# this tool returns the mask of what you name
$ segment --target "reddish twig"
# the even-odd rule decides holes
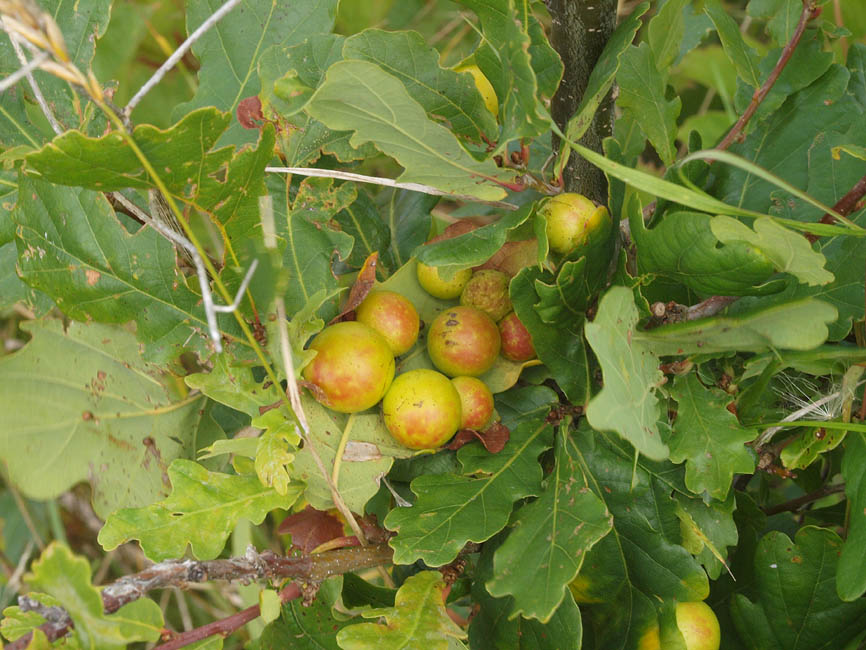
[[[798,23],[792,38],[782,51],[780,57],[764,84],[754,93],[751,101],[746,110],[717,147],[719,149],[725,150],[739,137],[763,100],[764,100],[792,56],[794,51],[799,43],[809,21],[817,8],[812,0],[803,0],[803,9]]]
[[[857,210],[862,198],[866,195],[866,176],[863,176],[833,207],[834,211],[843,216],[847,216]],[[820,218],[820,223],[829,224],[833,224],[837,221],[831,214],[825,214]],[[816,234],[809,233],[805,235],[809,241],[813,243],[819,238]]]
[[[166,643],[156,646],[153,650],[176,650],[215,635],[219,635],[225,638],[260,615],[260,605],[254,605],[242,611],[220,620],[215,621],[195,629],[179,634]],[[282,605],[302,595],[302,589],[295,583],[290,583],[279,593]]]

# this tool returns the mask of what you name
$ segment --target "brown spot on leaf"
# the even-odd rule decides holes
[[[247,129],[259,129],[264,124],[265,120],[262,110],[262,106],[258,96],[252,96],[243,99],[239,102],[236,111],[236,116],[240,124]]]
[[[100,277],[100,273],[91,269],[85,270],[86,280],[88,286],[94,286],[98,281]]]

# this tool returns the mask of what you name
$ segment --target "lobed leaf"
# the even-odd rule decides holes
[[[648,457],[658,460],[668,458],[669,450],[661,438],[657,423],[662,415],[656,391],[663,379],[658,358],[651,347],[640,341],[636,335],[638,316],[631,290],[615,285],[601,298],[595,320],[585,326],[585,335],[602,368],[604,387],[589,403],[586,410],[587,419],[593,428],[600,431],[615,431],[634,446],[636,450]]]
[[[207,560],[216,558],[222,550],[228,537],[239,520],[244,519],[258,525],[270,511],[278,508],[289,509],[302,493],[303,486],[296,482],[288,487],[285,494],[281,495],[274,489],[263,486],[256,476],[222,474],[208,471],[196,462],[178,459],[167,469],[173,492],[162,501],[140,508],[124,508],[111,513],[97,539],[105,550],[110,550],[129,540],[138,539],[146,556],[154,562],[184,556],[188,544],[196,559]]]
[[[862,561],[866,547],[866,474],[863,469],[866,458],[866,437],[853,435],[847,437],[841,471],[845,481],[845,490],[850,506],[850,521],[848,525],[848,534],[841,551],[836,572],[836,592],[843,601],[855,601],[866,592],[866,567]]]
[[[766,534],[759,543],[754,558],[755,584],[753,600],[742,594],[735,595],[731,604],[731,612],[738,634],[747,647],[793,650],[840,648],[861,631],[866,604],[863,600],[847,603],[840,600],[835,588],[835,578],[842,541],[833,531],[806,525],[798,531],[793,542],[783,533],[776,531]]]
[[[497,549],[494,558],[494,576],[486,582],[487,591],[494,597],[513,596],[512,616],[517,614],[547,623],[562,604],[569,584],[576,576],[588,550],[611,530],[612,519],[604,504],[587,486],[576,458],[569,453],[564,433],[556,441],[556,464],[539,498],[519,509],[505,542]]]
[[[259,61],[258,70],[261,81],[260,99],[264,116],[271,120],[288,123],[290,128],[280,129],[281,152],[285,157],[287,166],[301,166],[313,164],[322,153],[331,154],[341,161],[346,162],[375,155],[375,148],[369,143],[356,149],[349,144],[350,131],[333,131],[317,120],[299,109],[321,83],[329,66],[335,62],[341,60],[345,37],[335,34],[310,34],[302,43],[286,47],[274,46],[266,50]]]
[[[71,634],[82,647],[98,650],[122,649],[135,642],[156,642],[160,637],[164,624],[161,608],[153,601],[148,599],[136,600],[125,605],[112,615],[103,614],[103,603],[99,591],[92,583],[89,563],[84,557],[73,555],[69,548],[58,542],[52,542],[32,565],[25,579],[30,588],[52,595],[56,600],[56,604],[64,608],[70,615],[75,624]]]
[[[266,0],[243,0],[242,4],[193,43],[192,51],[201,63],[198,88],[192,100],[175,107],[172,113],[175,120],[204,106],[214,106],[230,114],[234,113],[241,99],[258,93],[260,86],[256,73],[259,57],[271,46],[286,46],[299,43],[312,34],[331,31],[336,16],[337,0],[300,0],[287,4]],[[191,33],[223,4],[218,0],[188,0],[186,11],[187,31]],[[234,122],[221,138],[221,144],[240,144],[251,140],[251,133],[243,129],[239,122]]]
[[[14,216],[17,225],[19,261],[23,280],[52,297],[60,309],[72,318],[112,323],[136,322],[138,336],[146,346],[147,357],[157,362],[175,358],[186,348],[206,357],[210,351],[206,334],[208,327],[199,296],[187,287],[186,280],[177,268],[172,244],[152,229],[144,227],[132,235],[121,225],[105,197],[97,192],[66,187],[24,177],[21,181],[23,192]],[[224,331],[234,334],[239,332],[228,316],[221,316],[219,322]]]
[[[646,596],[685,601],[703,600],[708,593],[709,587],[706,574],[694,558],[680,545],[681,535],[675,503],[671,497],[672,481],[677,482],[679,470],[668,463],[656,464],[641,460],[636,465],[632,451],[613,441],[610,436],[581,427],[569,438],[569,453],[577,459],[591,489],[602,500],[613,517],[613,530],[591,549],[578,576],[592,581],[600,579],[610,584],[604,593],[607,600],[613,599],[620,587],[628,585]]]
[[[386,154],[393,157],[405,169],[397,181],[428,185],[447,192],[490,200],[498,200],[505,196],[504,190],[489,181],[505,181],[510,177],[489,160],[482,163],[472,159],[449,130],[429,119],[421,106],[407,91],[401,82],[375,64],[366,61],[344,60],[331,65],[322,84],[316,91],[305,108],[306,112],[332,129],[355,131],[349,142],[354,147],[371,141]]]
[[[722,215],[713,218],[709,224],[714,235],[724,244],[740,241],[748,242],[769,258],[778,270],[792,274],[801,282],[812,286],[826,284],[834,280],[834,275],[825,269],[826,258],[820,253],[816,252],[803,236],[788,229],[769,218],[760,218],[755,221],[752,230],[734,218]]]
[[[709,354],[728,351],[759,351],[776,348],[795,350],[809,350],[822,344],[828,337],[828,325],[837,319],[837,309],[828,303],[810,298],[757,308],[728,316],[720,316],[662,326],[648,331],[637,332],[633,338],[650,348],[656,355]]]
[[[677,463],[686,462],[685,482],[689,490],[699,495],[705,492],[714,499],[723,501],[727,498],[735,473],[752,474],[755,468],[755,458],[744,445],[754,438],[754,430],[740,426],[736,416],[726,408],[733,398],[722,390],[704,388],[695,373],[676,377],[670,394],[677,403],[677,414],[669,441],[671,462]]]
[[[386,475],[391,468],[394,458],[406,458],[415,453],[395,441],[385,428],[383,419],[377,410],[348,415],[333,412],[303,393],[302,404],[310,429],[310,435],[314,447],[348,507],[352,512],[363,513],[365,504],[378,492],[381,478]],[[291,478],[306,482],[304,497],[315,509],[326,510],[334,507],[329,487],[311,453],[308,445],[295,454]],[[334,466],[339,452],[340,456],[339,470],[335,475]],[[341,448],[343,438],[345,442]]]
[[[343,58],[372,62],[401,81],[410,95],[422,106],[429,116],[449,126],[452,132],[476,142],[481,142],[482,138],[492,141],[496,140],[498,130],[495,117],[486,109],[483,99],[470,75],[440,67],[438,50],[425,42],[421,34],[413,31],[390,32],[376,29],[367,29],[348,38],[343,48]]]
[[[336,617],[333,608],[340,595],[340,591],[344,578],[340,576],[335,576],[322,582],[314,600],[307,606],[299,599],[291,600],[283,605],[279,619],[266,626],[259,638],[252,642],[251,650],[269,650],[277,648],[291,648],[295,650],[339,650],[335,637],[338,631],[353,623]]]
[[[536,415],[525,419],[514,429],[504,449],[497,454],[490,454],[479,445],[468,445],[460,449],[457,456],[463,467],[463,474],[425,474],[412,481],[411,488],[418,498],[411,507],[393,509],[383,522],[387,528],[398,533],[388,542],[394,549],[394,561],[398,564],[409,564],[421,558],[428,566],[440,566],[453,560],[468,541],[483,542],[507,525],[515,500],[538,494],[541,486],[541,469],[537,459],[540,453],[550,447],[552,430],[542,417]]]
[[[758,55],[745,41],[739,27],[734,20],[721,4],[720,0],[709,0],[705,5],[705,12],[713,22],[725,53],[736,68],[738,76],[747,84],[757,89],[761,85],[758,68],[760,60]]]
[[[360,623],[347,626],[337,633],[337,644],[344,650],[396,650],[409,647],[414,643],[424,640],[425,646],[433,650],[447,650],[450,646],[449,639],[463,639],[467,634],[449,618],[446,612],[443,599],[445,586],[440,574],[434,571],[424,571],[407,578],[396,594],[394,607],[368,610],[361,613],[366,618],[384,618],[387,624],[371,623]]]
[[[674,141],[677,133],[676,120],[680,112],[681,102],[679,96],[669,101],[665,94],[665,77],[660,73],[651,48],[645,42],[639,46],[628,48],[623,55],[617,75],[617,81],[620,87],[620,95],[617,102],[623,109],[631,114],[640,126],[665,164],[669,165],[673,163],[676,156]]]
[[[0,359],[0,409],[5,414],[0,441],[0,456],[7,461],[11,480],[27,495],[41,500],[54,498],[80,481],[91,481],[95,511],[103,517],[119,507],[145,505],[167,493],[165,469],[173,459],[193,456],[198,448],[224,435],[205,408],[207,401],[204,396],[184,396],[171,376],[141,359],[138,340],[125,330],[107,325],[71,323],[64,329],[62,321],[50,320],[21,324],[33,337],[21,351]]]
[[[537,309],[539,298],[536,292],[536,282],[541,278],[541,272],[537,268],[526,267],[512,280],[509,292],[515,312],[530,334],[538,358],[550,371],[559,386],[573,403],[582,405],[588,403],[590,392],[589,362],[582,329],[583,319],[574,319],[566,325],[557,326],[544,322]]]
[[[638,266],[641,273],[657,274],[681,283],[699,292],[714,295],[748,295],[778,292],[784,288],[783,282],[769,280],[774,273],[773,263],[762,251],[742,238],[726,241],[719,247],[719,239],[712,230],[713,218],[703,213],[679,211],[667,213],[652,229],[645,229],[639,211],[631,209],[629,221],[637,248]],[[808,246],[808,242],[800,235],[794,235],[800,237]]]

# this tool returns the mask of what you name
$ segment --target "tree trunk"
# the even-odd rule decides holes
[[[585,92],[590,75],[604,47],[616,27],[617,0],[546,0],[552,18],[551,43],[559,54],[564,65],[563,81],[552,101],[552,116],[563,132],[568,121],[574,114]],[[581,193],[600,203],[607,203],[607,183],[604,173],[573,152],[563,174],[565,191]],[[613,122],[613,102],[610,92],[600,106],[590,127],[581,139],[580,143],[602,154],[602,139],[611,135]],[[554,148],[558,149],[558,138],[554,137]]]

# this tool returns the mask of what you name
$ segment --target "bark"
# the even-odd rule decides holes
[[[616,26],[617,0],[547,0],[547,5],[552,18],[551,43],[559,54],[564,65],[563,79],[559,89],[552,102],[552,116],[563,132],[567,122],[574,114],[583,96],[592,70]],[[573,152],[563,175],[565,191],[578,192],[600,203],[607,203],[607,182],[603,173]],[[613,101],[610,92],[600,106],[591,126],[579,143],[602,154],[602,139],[611,135],[613,122]],[[554,147],[558,148],[558,139],[554,137]]]

